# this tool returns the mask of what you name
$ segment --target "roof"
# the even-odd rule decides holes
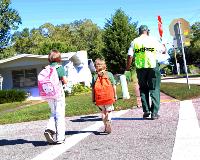
[[[27,54],[18,54],[20,55],[16,55],[12,57],[5,59],[0,60],[0,64],[6,63],[17,59],[24,58],[32,58],[47,59],[48,57],[48,55],[41,55]],[[76,52],[70,52],[68,53],[61,53],[61,56],[62,60],[67,60],[71,58],[72,56],[76,54]]]

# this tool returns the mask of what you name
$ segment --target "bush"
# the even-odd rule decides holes
[[[7,103],[16,102],[20,102],[25,100],[26,98],[26,92],[22,90],[19,90],[13,89],[11,90],[0,90],[0,104]]]
[[[188,72],[192,74],[199,74],[200,72],[200,70],[198,66],[193,65],[189,65],[188,68],[189,71]]]
[[[73,85],[71,93],[66,92],[67,97],[69,95],[77,95],[81,93],[86,93],[91,91],[91,88],[89,87],[83,85],[85,84],[75,84],[77,85]]]

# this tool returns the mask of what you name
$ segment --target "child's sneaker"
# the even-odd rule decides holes
[[[52,144],[55,143],[53,136],[55,133],[55,132],[49,129],[47,129],[46,131],[45,129],[44,135],[48,143]]]
[[[65,143],[65,138],[64,140],[58,141],[55,142],[56,145]]]
[[[106,123],[105,129],[105,133],[106,133],[110,134],[111,132],[111,123],[112,122],[108,121]]]

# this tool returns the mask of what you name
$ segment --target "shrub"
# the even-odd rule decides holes
[[[200,72],[200,70],[198,66],[193,65],[189,65],[188,68],[189,71],[188,72],[192,74],[199,74]]]
[[[89,87],[83,85],[85,84],[75,84],[77,85],[73,85],[71,93],[66,92],[67,97],[69,95],[77,95],[81,93],[86,93],[91,91],[91,88]]]
[[[26,92],[22,90],[10,89],[12,90],[0,90],[0,104],[4,103],[19,102],[24,101],[26,98]]]

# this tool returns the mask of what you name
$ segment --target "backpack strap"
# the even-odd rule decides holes
[[[95,83],[98,77],[98,74],[95,73],[93,76],[94,83]]]
[[[62,66],[63,65],[58,64],[54,66],[57,68],[56,69]]]
[[[96,72],[93,76],[93,77],[94,85],[98,77],[98,74]],[[109,75],[108,71],[105,71],[105,74],[109,79],[111,82],[111,79]]]

